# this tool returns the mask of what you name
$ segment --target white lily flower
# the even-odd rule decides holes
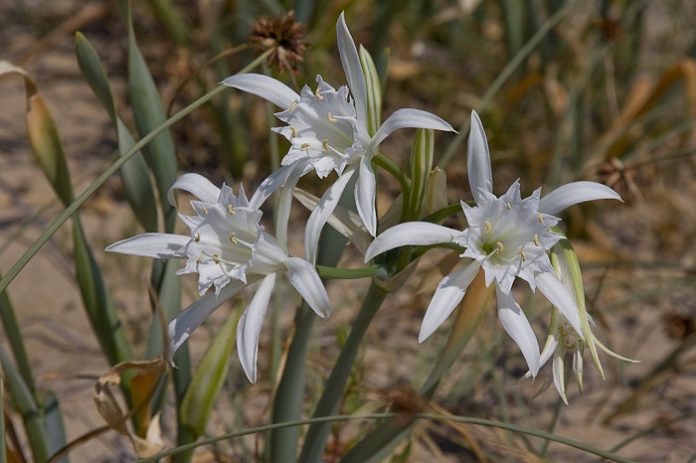
[[[418,340],[422,343],[445,321],[462,299],[468,286],[481,267],[485,273],[486,286],[495,283],[499,318],[505,330],[519,346],[528,365],[532,377],[536,375],[541,365],[539,347],[536,337],[522,309],[512,296],[511,289],[516,277],[527,281],[533,291],[537,289],[563,314],[579,337],[583,336],[577,307],[571,295],[554,273],[547,251],[562,237],[550,229],[561,220],[552,215],[571,205],[595,199],[620,199],[617,193],[605,186],[594,182],[576,182],[562,186],[540,200],[540,189],[535,190],[529,197],[521,199],[519,182],[514,183],[503,196],[497,197],[492,193],[492,173],[485,132],[477,114],[472,111],[472,121],[468,144],[468,177],[476,205],[472,208],[462,201],[462,207],[469,227],[461,231],[426,222],[410,222],[397,225],[385,231],[372,242],[365,256],[365,262],[386,251],[406,245],[432,245],[444,243],[453,243],[466,249],[461,256],[472,259],[467,265],[442,279],[425,314]]]
[[[145,233],[107,246],[106,251],[164,259],[181,259],[187,262],[176,274],[198,273],[199,277],[198,288],[202,298],[192,304],[169,323],[170,349],[171,356],[185,342],[193,331],[215,310],[250,284],[262,280],[257,291],[240,319],[237,336],[237,349],[243,369],[252,383],[256,381],[256,360],[260,332],[277,274],[283,273],[312,309],[322,318],[327,317],[330,311],[328,295],[313,265],[303,259],[291,257],[276,239],[265,231],[260,223],[262,212],[251,205],[242,188],[235,195],[232,189],[224,184],[220,190],[201,175],[189,173],[180,177],[169,190],[169,200],[176,207],[174,192],[178,190],[187,191],[198,199],[191,203],[196,216],[178,215],[191,231],[189,235],[158,233]],[[213,286],[214,293],[203,295]]]
[[[637,361],[622,356],[612,351],[596,338],[592,330],[594,323],[586,309],[583,285],[578,261],[575,253],[569,245],[561,242],[552,249],[551,253],[553,266],[556,274],[564,286],[573,297],[577,304],[581,327],[584,339],[579,339],[563,314],[554,307],[552,311],[550,324],[546,342],[541,352],[540,363],[542,367],[552,358],[552,377],[555,388],[563,401],[567,406],[568,402],[566,391],[566,357],[572,356],[572,367],[581,393],[583,389],[583,381],[584,355],[585,349],[589,350],[592,361],[604,380],[604,371],[597,350],[602,350],[608,355],[623,361],[631,363],[637,363]],[[526,376],[532,376],[529,371]]]
[[[368,130],[367,97],[365,78],[356,47],[347,27],[342,12],[336,25],[338,47],[348,85],[336,89],[317,76],[317,87],[314,92],[306,85],[299,95],[285,84],[268,76],[257,74],[237,74],[224,80],[223,84],[264,98],[283,110],[275,115],[288,125],[272,129],[287,138],[292,146],[282,161],[282,167],[262,183],[251,201],[257,207],[279,188],[292,190],[300,177],[313,169],[321,179],[335,171],[340,178],[324,194],[308,220],[305,236],[305,247],[307,259],[314,262],[320,232],[335,208],[346,186],[354,175],[359,176],[354,194],[358,214],[370,235],[375,237],[377,226],[375,199],[376,179],[371,159],[378,153],[380,143],[394,131],[401,128],[424,128],[449,131],[454,131],[451,125],[439,117],[419,109],[398,109],[373,134]]]

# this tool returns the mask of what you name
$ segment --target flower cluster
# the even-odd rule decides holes
[[[306,85],[299,94],[280,81],[261,74],[238,74],[223,80],[224,85],[259,96],[281,108],[275,115],[284,125],[271,129],[291,142],[279,168],[264,180],[251,198],[224,185],[220,189],[198,174],[185,174],[171,187],[169,201],[177,207],[175,192],[182,189],[197,198],[190,203],[195,215],[178,215],[189,230],[187,235],[147,233],[109,245],[110,251],[162,259],[180,259],[186,262],[178,274],[197,273],[200,298],[169,323],[172,353],[183,344],[193,331],[216,309],[247,286],[258,283],[258,289],[245,310],[238,325],[237,347],[242,366],[251,382],[257,379],[256,359],[262,323],[277,279],[284,276],[320,318],[330,314],[329,299],[315,267],[319,235],[327,222],[354,240],[359,235],[365,263],[388,251],[400,247],[444,244],[461,249],[462,265],[441,280],[424,315],[418,340],[423,342],[442,325],[463,298],[471,282],[482,272],[486,286],[494,285],[500,324],[520,348],[529,368],[528,375],[534,377],[548,360],[553,359],[553,378],[560,395],[566,401],[563,360],[566,351],[572,351],[576,373],[581,384],[583,350],[586,345],[601,372],[596,348],[615,356],[592,333],[582,294],[581,277],[573,252],[564,252],[565,238],[557,227],[559,211],[575,204],[597,199],[621,199],[612,189],[594,182],[576,182],[561,186],[542,198],[540,188],[524,199],[518,180],[501,196],[494,195],[491,165],[485,132],[477,114],[472,111],[467,164],[473,204],[460,203],[468,227],[462,231],[423,221],[402,222],[377,234],[375,157],[380,156],[380,144],[395,130],[405,128],[453,131],[452,126],[436,115],[417,109],[398,109],[380,125],[368,86],[375,76],[368,76],[363,49],[358,52],[341,14],[336,25],[338,48],[348,84],[335,88],[317,76],[315,90]],[[545,347],[540,351],[537,338],[521,306],[515,300],[511,290],[517,278],[525,281],[534,292],[537,288],[553,306],[549,334]],[[290,256],[287,251],[287,228],[293,194],[313,208],[305,229],[305,258]],[[313,170],[320,179],[335,174],[336,179],[320,198],[311,199],[294,188],[301,177]],[[261,206],[275,192],[280,193],[275,237],[261,226]],[[338,207],[338,201],[354,180],[355,212]],[[290,18],[276,26],[281,29],[292,22]]]

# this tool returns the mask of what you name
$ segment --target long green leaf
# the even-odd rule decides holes
[[[75,36],[75,50],[78,62],[83,75],[99,100],[107,111],[115,127],[120,154],[125,154],[134,146],[135,140],[117,113],[113,101],[112,94],[105,70],[95,50],[84,35],[78,32]],[[141,153],[137,153],[120,170],[126,198],[138,221],[145,230],[152,232],[157,231],[157,213],[155,197],[144,158]]]
[[[130,1],[126,0],[120,0],[119,3],[126,21],[128,30],[128,92],[135,122],[141,136],[151,132],[164,123],[166,119],[162,103],[157,88],[138,46],[133,25]],[[177,167],[175,148],[171,134],[168,130],[164,130],[142,149],[148,154],[145,159],[154,174],[164,218],[165,230],[169,232],[173,231],[176,218],[176,213],[173,207],[167,200],[167,192],[175,180]]]
[[[196,438],[204,433],[208,418],[227,375],[229,360],[235,344],[237,324],[241,315],[241,310],[235,310],[222,327],[199,364],[194,374],[179,411],[180,422],[194,431]]]
[[[10,345],[18,370],[30,391],[35,391],[35,382],[29,360],[27,355],[20,328],[15,313],[14,308],[8,296],[7,292],[3,291],[0,295],[0,317],[7,340]]]
[[[52,455],[61,449],[66,445],[66,432],[62,415],[57,397],[52,391],[43,391],[39,393],[38,404],[45,433],[49,452]],[[68,463],[68,457],[65,456],[55,461],[62,463]]]
[[[40,412],[29,388],[23,380],[21,375],[10,361],[2,347],[0,347],[0,362],[4,371],[4,378],[10,398],[14,406],[21,415],[33,457],[35,462],[42,462],[47,460],[50,453],[48,440],[43,427]]]

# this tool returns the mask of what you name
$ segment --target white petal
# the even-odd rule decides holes
[[[306,162],[303,161],[280,167],[263,180],[252,196],[249,202],[251,208],[256,209],[260,208],[263,203],[277,190],[285,186],[294,187],[289,181],[290,177],[295,178],[293,174],[300,172],[299,178],[310,169]]]
[[[301,98],[296,92],[279,80],[261,74],[247,73],[233,75],[225,79],[222,83],[227,86],[261,97],[281,108],[286,109]]]
[[[355,172],[354,167],[347,170],[328,188],[311,214],[306,224],[304,244],[305,244],[305,254],[308,261],[315,262],[320,235],[322,229],[338,203],[346,186]]]
[[[553,360],[552,369],[554,385],[557,391],[565,404],[568,405],[567,397],[565,391],[565,371],[563,353],[559,355],[555,355]]]
[[[295,186],[304,172],[301,165],[294,165],[292,171],[284,185],[281,187],[277,204],[277,210],[275,216],[275,235],[276,239],[284,249],[287,249],[287,232],[293,194]]]
[[[259,338],[265,316],[274,287],[276,274],[272,273],[264,277],[254,296],[242,315],[237,326],[237,350],[241,365],[250,382],[255,384],[257,375],[257,358]]]
[[[369,157],[362,157],[360,160],[359,175],[355,191],[355,200],[357,211],[370,236],[376,236],[377,221],[375,204],[376,192],[376,183],[375,174]]]
[[[366,231],[359,216],[354,212],[338,204],[329,218],[327,222],[337,231],[349,240],[364,254],[372,239],[372,238]],[[296,199],[310,211],[314,210],[319,202],[319,198],[299,188],[295,188],[293,193]]]
[[[188,173],[179,177],[169,190],[167,196],[170,203],[175,207],[177,206],[175,190],[182,190],[188,192],[198,198],[200,201],[208,203],[216,203],[220,195],[220,189],[214,185],[207,179],[199,174],[192,173]]]
[[[328,317],[330,313],[330,305],[328,296],[325,288],[314,266],[307,261],[303,259],[295,257],[289,257],[285,263],[288,270],[287,274],[289,281],[312,309],[322,318]]]
[[[573,328],[581,339],[583,338],[580,322],[579,313],[577,306],[568,290],[556,276],[550,272],[542,272],[535,276],[536,286],[540,291],[559,311],[563,315]]]
[[[358,121],[366,128],[367,121],[366,90],[366,85],[363,71],[354,41],[348,29],[342,12],[336,24],[337,38],[337,43],[342,64],[356,107]]]
[[[418,341],[420,344],[431,335],[449,316],[456,307],[461,301],[469,285],[476,275],[481,265],[475,261],[465,267],[445,277],[440,281],[422,321]]]
[[[480,204],[483,197],[481,191],[492,192],[492,176],[490,158],[487,140],[485,132],[481,122],[476,112],[472,110],[471,117],[470,132],[468,142],[468,151],[467,164],[469,183],[471,191],[477,204]]]
[[[392,249],[408,245],[430,245],[453,242],[454,239],[460,236],[462,232],[439,225],[427,222],[406,222],[395,226],[388,229],[379,235],[368,248],[365,257],[365,262],[367,262],[376,256]]]
[[[218,308],[225,302],[236,295],[236,294],[247,285],[239,280],[234,280],[224,287],[219,295],[209,294],[199,299],[190,305],[175,318],[169,322],[168,331],[170,346],[169,356],[173,356],[176,351],[188,338],[192,332],[196,329]]]
[[[106,248],[106,251],[161,259],[174,258],[185,258],[186,254],[185,247],[192,237],[182,235],[158,233],[145,233],[113,243]]]
[[[579,181],[566,184],[557,188],[541,199],[539,205],[539,211],[547,214],[554,215],[570,206],[584,202],[605,199],[610,199],[621,200],[620,195],[610,188],[602,184],[588,181]]]
[[[528,320],[523,311],[511,294],[506,294],[496,288],[496,294],[499,320],[507,333],[519,347],[528,365],[532,377],[537,376],[540,366],[540,353],[537,339]]]
[[[417,109],[406,108],[395,111],[387,118],[379,128],[374,137],[372,142],[376,147],[393,132],[398,129],[405,128],[418,128],[439,130],[446,131],[455,131],[455,129],[447,122],[441,118],[429,112]]]

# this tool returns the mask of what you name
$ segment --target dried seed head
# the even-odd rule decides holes
[[[303,54],[307,47],[305,39],[306,31],[306,26],[302,23],[295,21],[294,12],[291,11],[284,15],[272,18],[264,17],[259,19],[252,27],[249,38],[251,43],[259,44],[264,48],[273,50],[268,59],[268,64],[275,67],[281,71],[297,71],[297,64],[303,61]]]

